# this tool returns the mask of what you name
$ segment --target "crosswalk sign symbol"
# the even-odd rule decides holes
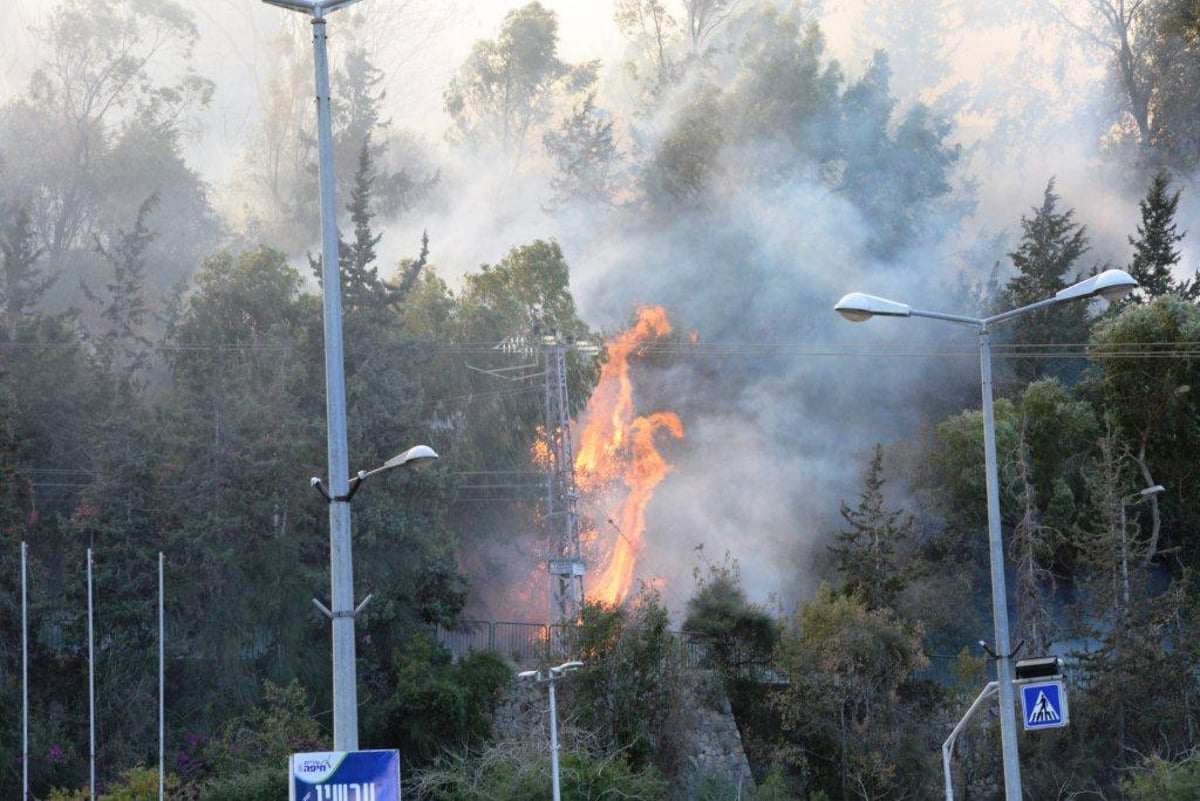
[[[1021,684],[1021,693],[1025,730],[1032,730],[1065,726],[1068,722],[1068,714],[1065,690],[1061,681],[1055,681]]]

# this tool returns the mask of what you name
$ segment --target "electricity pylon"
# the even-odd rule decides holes
[[[583,557],[577,510],[578,499],[569,408],[566,356],[569,351],[597,354],[599,348],[591,343],[582,343],[554,334],[541,336],[541,346],[546,362],[546,383],[545,436],[550,463],[547,478],[547,516],[554,531],[554,549],[547,566],[551,579],[551,613],[558,625],[560,642],[565,646],[567,634],[581,619],[585,597],[584,590],[585,565]]]
[[[569,634],[581,619],[585,597],[584,585],[585,571],[577,506],[578,499],[571,428],[567,368],[567,353],[574,352],[593,355],[601,350],[597,344],[555,331],[547,333],[535,327],[530,336],[509,337],[498,348],[506,352],[530,354],[536,350],[541,352],[545,366],[545,381],[546,519],[552,544],[547,566],[551,581],[550,613],[559,650],[565,654],[569,648]]]

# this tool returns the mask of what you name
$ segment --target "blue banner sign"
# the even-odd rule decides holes
[[[293,754],[290,759],[289,801],[401,801],[399,752],[395,750],[368,750],[347,752],[318,752]]]

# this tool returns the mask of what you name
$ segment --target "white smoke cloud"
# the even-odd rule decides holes
[[[788,606],[825,578],[810,572],[812,550],[838,525],[838,504],[857,495],[863,453],[914,429],[931,375],[949,372],[970,386],[978,366],[971,357],[877,355],[891,348],[911,355],[963,344],[962,332],[934,324],[890,320],[852,327],[831,311],[840,294],[858,289],[937,309],[956,301],[952,285],[960,271],[985,281],[996,259],[969,260],[981,232],[1015,232],[1052,177],[1064,202],[1090,230],[1094,260],[1124,264],[1136,220],[1137,186],[1122,196],[1119,182],[1103,172],[1095,110],[1101,62],[1030,3],[963,0],[929,4],[945,29],[904,41],[887,41],[880,14],[913,5],[844,0],[817,5],[830,50],[852,81],[878,46],[893,52],[894,92],[905,105],[920,99],[952,112],[967,156],[960,178],[978,180],[975,212],[961,229],[949,230],[889,265],[864,257],[867,230],[854,206],[818,183],[798,182],[765,190],[752,184],[726,187],[719,233],[688,220],[653,230],[628,217],[573,208],[547,213],[544,175],[513,179],[484,164],[462,164],[442,139],[449,122],[442,110],[442,91],[477,39],[495,38],[505,12],[524,4],[514,0],[365,0],[330,17],[330,42],[335,51],[351,35],[370,39],[377,62],[388,75],[387,114],[394,128],[419,135],[446,160],[440,206],[384,222],[380,255],[386,265],[417,253],[421,231],[428,230],[438,273],[450,281],[536,238],[556,238],[572,266],[572,285],[581,314],[593,327],[612,331],[627,324],[636,305],[663,304],[679,329],[696,331],[702,343],[741,343],[724,357],[705,351],[666,370],[644,371],[643,401],[681,412],[688,439],[667,446],[677,465],[652,502],[644,576],[666,579],[665,598],[677,611],[690,593],[694,546],[701,543],[714,560],[727,549],[740,560],[745,586],[756,602],[778,596]],[[219,194],[228,193],[262,109],[271,66],[266,42],[284,27],[307,37],[303,17],[251,0],[186,0],[201,30],[195,69],[218,83],[216,98],[186,154]],[[626,149],[631,121],[618,78],[626,45],[612,21],[612,3],[589,0],[542,0],[559,15],[561,56],[568,61],[604,60],[601,105],[610,102]],[[27,31],[46,5],[20,0],[0,8],[7,52],[21,54],[0,68],[0,84],[11,90],[25,85],[35,57]],[[1197,201],[1185,193],[1184,208],[1194,212]],[[1195,264],[1195,242],[1184,247]],[[227,195],[220,206],[237,208]]]

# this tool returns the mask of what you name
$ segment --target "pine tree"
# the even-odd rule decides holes
[[[1179,263],[1182,256],[1177,247],[1187,233],[1179,231],[1175,220],[1181,191],[1170,192],[1171,178],[1165,171],[1159,171],[1152,179],[1146,197],[1139,202],[1142,220],[1137,228],[1138,238],[1129,237],[1129,243],[1135,248],[1128,272],[1139,282],[1139,291],[1123,301],[1122,305],[1141,304],[1143,300],[1171,293],[1193,300],[1200,294],[1200,273],[1190,281],[1177,282],[1171,273]]]
[[[852,510],[845,502],[841,506],[841,514],[849,528],[839,532],[829,549],[834,555],[843,580],[843,591],[848,595],[858,595],[870,609],[893,608],[897,597],[909,581],[899,562],[899,550],[912,536],[914,521],[912,516],[897,509],[888,509],[884,500],[883,449],[878,443],[864,477],[864,487],[858,506]]]
[[[354,176],[350,202],[346,207],[354,227],[354,240],[351,244],[340,243],[343,280],[344,302],[349,308],[358,308],[367,305],[372,297],[387,294],[386,288],[373,265],[377,258],[376,247],[382,238],[382,234],[376,234],[370,225],[375,215],[371,208],[372,192],[375,179],[374,161],[368,135],[360,148],[358,166]]]
[[[6,210],[3,227],[0,231],[0,257],[3,269],[0,288],[0,313],[4,330],[10,339],[15,337],[20,322],[34,311],[47,291],[51,288],[57,279],[57,275],[42,276],[38,262],[43,250],[37,246],[31,218],[24,206]]]
[[[147,280],[146,269],[147,250],[156,236],[146,222],[158,203],[158,194],[153,194],[142,203],[131,230],[118,230],[110,245],[97,239],[97,250],[112,268],[112,279],[105,286],[108,298],[102,302],[85,284],[84,293],[95,304],[105,303],[101,311],[104,328],[98,339],[101,363],[110,369],[114,377],[135,384],[134,376],[149,365],[152,344],[144,330],[152,312],[145,296]]]
[[[1086,227],[1076,223],[1074,210],[1058,211],[1060,198],[1054,191],[1054,182],[1052,178],[1046,187],[1041,206],[1036,208],[1032,217],[1021,217],[1023,237],[1016,250],[1009,254],[1017,273],[1005,286],[1002,296],[1005,309],[1018,308],[1045,300],[1083,277],[1078,273],[1071,275],[1077,263],[1089,249]],[[1040,353],[1052,345],[1083,343],[1088,337],[1088,308],[1085,303],[1057,305],[1053,308],[1024,315],[1006,327],[1014,344]],[[1046,376],[1062,377],[1077,367],[1077,360],[1043,359],[1015,360],[1013,371],[1021,385]]]

